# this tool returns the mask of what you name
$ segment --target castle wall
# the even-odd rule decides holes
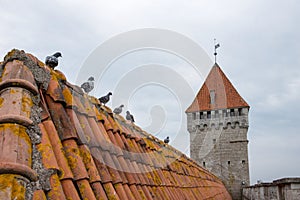
[[[243,188],[243,200],[296,200],[300,199],[300,178],[283,178],[285,179],[276,180],[271,183],[264,183],[256,184],[256,185]]]

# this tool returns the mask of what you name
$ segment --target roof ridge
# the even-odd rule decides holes
[[[2,178],[11,180],[12,182],[6,182],[4,188],[10,188],[9,184],[13,183],[13,190],[18,191],[17,194],[12,192],[11,198],[31,199],[35,192],[43,189],[47,191],[47,185],[50,183],[48,178],[54,171],[45,169],[42,163],[37,150],[38,146],[41,141],[41,132],[38,126],[39,122],[39,118],[37,108],[40,102],[38,87],[46,87],[46,83],[40,82],[42,76],[47,83],[47,77],[50,78],[50,75],[39,64],[33,60],[23,51],[12,49],[5,57],[1,67],[0,100],[1,98],[0,114],[1,118],[0,123],[1,148],[0,176]],[[30,192],[26,192],[25,188],[30,182],[34,191]],[[33,71],[40,74],[38,76],[31,71]]]
[[[11,79],[18,74],[37,88],[38,94],[32,95],[30,88],[21,85],[6,84],[4,89],[0,87],[0,112],[13,116],[14,112],[19,110],[7,105],[7,101],[16,106],[22,111],[22,116],[30,116],[31,121],[27,120],[25,124],[27,127],[18,132],[26,139],[22,146],[32,150],[24,150],[22,156],[15,158],[16,162],[33,162],[27,167],[37,174],[37,180],[24,176],[24,169],[18,171],[16,165],[9,171],[1,170],[5,166],[2,159],[8,156],[0,151],[0,182],[9,180],[5,187],[10,190],[23,191],[15,194],[0,191],[0,200],[5,195],[10,198],[18,197],[32,199],[100,199],[183,199],[187,198],[196,200],[203,196],[218,199],[231,199],[221,180],[201,167],[183,153],[171,146],[165,144],[160,140],[134,124],[129,123],[121,116],[113,114],[110,108],[100,104],[97,98],[83,93],[79,87],[68,82],[62,72],[50,69],[35,57],[18,50],[14,50],[8,54],[2,67],[4,71],[0,77],[0,83],[6,79]],[[23,117],[0,120],[0,142],[7,128],[1,132],[2,123],[9,122],[7,126],[14,130],[18,125],[14,124]],[[9,155],[14,154],[9,149],[24,140],[18,139],[5,146]],[[19,184],[12,184],[23,177],[24,181]],[[46,73],[44,81],[37,74]],[[13,91],[22,86],[22,93]],[[18,73],[22,69],[27,73]],[[6,137],[11,137],[15,134],[10,134]],[[30,125],[32,120],[34,126]],[[18,175],[11,173],[15,171]]]

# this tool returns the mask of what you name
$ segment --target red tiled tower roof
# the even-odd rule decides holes
[[[197,95],[192,103],[185,112],[209,111],[212,110],[232,108],[249,107],[249,106],[246,102],[239,94],[232,84],[218,65],[219,64],[215,63],[208,75],[205,81]],[[211,102],[211,97],[210,93],[212,90],[214,93],[214,103]]]
[[[113,114],[109,108],[102,106],[96,98],[86,95],[78,86],[70,84],[61,72],[49,68],[33,56],[22,51],[12,49],[1,64],[0,75],[0,199],[47,199],[51,200],[64,199],[120,199],[124,200],[141,199],[195,199],[212,199],[227,200],[232,199],[220,179],[207,171],[180,152],[134,125],[126,121],[123,117]]]

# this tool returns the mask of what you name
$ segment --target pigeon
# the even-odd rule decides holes
[[[168,144],[170,141],[169,136],[168,136],[164,139],[164,143]]]
[[[93,90],[94,86],[94,77],[90,76],[92,77],[89,77],[88,81],[83,83],[81,86],[81,87],[87,94],[91,91]]]
[[[135,122],[134,119],[133,115],[129,113],[131,112],[127,111],[126,114],[126,119],[132,122],[132,123]]]
[[[58,64],[58,57],[62,57],[62,54],[60,52],[56,52],[56,53],[50,56],[47,56],[45,60],[45,64],[51,68],[54,69]]]
[[[98,100],[105,105],[110,99],[110,95],[112,95],[112,94],[110,91],[108,94],[104,96],[99,98]]]
[[[120,106],[114,109],[113,112],[116,114],[120,114],[122,111],[122,107],[123,109],[124,105],[120,105]]]

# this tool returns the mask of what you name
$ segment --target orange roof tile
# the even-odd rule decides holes
[[[250,107],[246,102],[239,94],[232,84],[218,65],[219,64],[215,64],[212,68],[200,90],[192,103],[187,109],[186,112],[208,111],[211,110],[224,109],[231,108]],[[215,95],[215,102],[211,103],[210,91],[214,91]]]
[[[100,105],[98,100],[83,93],[79,87],[68,83],[64,75],[59,71],[50,69],[35,57],[22,51],[12,49],[3,60],[0,73],[0,199],[80,199],[141,199],[218,199],[222,200],[231,199],[224,185],[218,178],[201,167],[182,153],[128,122],[121,116],[113,114],[109,108]]]

